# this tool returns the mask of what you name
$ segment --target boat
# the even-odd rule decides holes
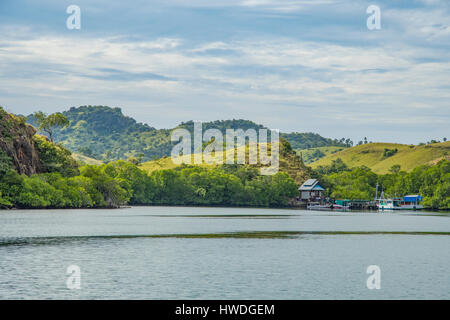
[[[393,210],[401,208],[398,205],[399,200],[397,199],[378,199],[377,202],[378,209],[382,211],[385,210]]]
[[[335,200],[333,204],[332,205],[332,209],[335,210],[342,211],[346,211],[351,209],[351,201],[346,199],[344,200]]]
[[[337,200],[333,202],[335,203],[328,202],[330,203],[311,202],[307,204],[307,209],[312,210],[320,210],[331,211],[329,210],[343,211],[350,210],[350,204],[351,204],[349,200]]]
[[[318,202],[309,202],[307,205],[307,209],[310,210],[324,210],[329,211],[327,210],[332,210],[332,205],[330,204],[322,204]]]
[[[423,209],[423,205],[422,203],[423,197],[420,195],[408,195],[403,197],[403,199],[399,204],[402,210],[418,210]]]
[[[422,196],[418,195],[407,195],[402,198],[378,199],[377,202],[378,209],[382,211],[387,210],[418,210],[423,209],[422,200],[423,200]]]

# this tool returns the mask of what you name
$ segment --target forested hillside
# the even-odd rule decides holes
[[[339,140],[337,139],[332,139],[323,137],[316,133],[307,132],[303,133],[293,132],[295,133],[282,133],[280,136],[288,140],[290,143],[293,149],[297,150],[314,148],[319,147],[334,146],[345,147],[349,147],[354,143],[349,139],[345,139],[343,138]]]
[[[167,161],[147,162],[138,167],[136,159],[112,161],[106,164],[84,157],[84,163],[89,161],[92,165],[82,165],[72,158],[70,150],[36,133],[34,128],[24,122],[26,118],[7,113],[0,107],[0,208],[83,208],[118,207],[125,204],[140,205],[201,205],[281,207],[290,205],[293,198],[298,195],[297,187],[309,177],[318,177],[325,188],[327,195],[336,198],[359,199],[374,199],[377,183],[381,186],[387,196],[399,196],[407,194],[423,194],[425,207],[436,209],[450,209],[449,161],[441,158],[447,158],[448,142],[416,146],[389,145],[383,144],[381,149],[370,144],[344,150],[337,153],[359,150],[350,160],[360,161],[359,153],[372,166],[378,163],[393,164],[385,175],[377,174],[367,166],[358,164],[351,168],[338,158],[327,165],[317,166],[314,171],[305,166],[286,139],[281,138],[279,158],[279,171],[273,175],[265,176],[260,174],[260,165],[208,165],[204,166],[180,165],[170,165]],[[120,110],[107,108],[102,110],[87,108],[90,112],[103,111],[112,117],[110,121],[121,119],[109,131],[120,135],[119,128],[133,128],[143,133],[159,131],[127,118],[123,119]],[[215,126],[224,129],[242,121],[239,125],[251,127],[253,123],[243,120],[218,121]],[[388,162],[397,156],[405,164],[418,163],[418,159],[425,163],[408,172],[395,162]],[[108,129],[99,123],[96,130],[106,134]],[[192,122],[182,123],[185,128],[190,129]]]
[[[139,123],[134,119],[123,114],[120,108],[112,108],[104,106],[83,106],[77,108],[73,107],[63,113],[70,122],[69,127],[54,129],[54,137],[56,142],[60,142],[72,151],[97,160],[108,161],[133,157],[139,157],[146,161],[155,159],[170,155],[173,145],[170,141],[170,134],[173,129],[156,129],[146,124]],[[281,133],[281,136],[288,140],[294,149],[300,149],[324,146],[345,146],[345,141],[325,138],[315,133]],[[227,129],[261,129],[266,127],[248,120],[234,119],[232,120],[221,120],[203,123],[203,131],[211,128],[220,129],[224,135]],[[193,121],[188,121],[180,124],[177,128],[184,128],[193,133]],[[30,114],[27,121],[37,127],[36,119]]]
[[[239,165],[233,165],[211,168],[195,166],[184,166],[172,169],[154,171],[148,174],[132,161],[112,161],[107,164],[97,163],[82,166],[74,160],[69,150],[36,133],[33,127],[25,123],[25,118],[8,113],[0,108],[0,208],[94,208],[117,207],[128,204],[135,205],[208,205],[235,206],[287,206],[290,200],[297,195],[297,183],[285,172],[279,172],[270,176],[262,176],[257,168]],[[111,126],[110,132],[118,133],[119,128],[133,127],[139,131],[146,125],[140,125],[129,119],[122,119],[124,122]],[[97,125],[97,132],[105,132],[109,129],[101,124]],[[115,110],[111,116],[110,121],[114,121],[114,115],[119,110]],[[93,160],[84,158],[84,162]]]

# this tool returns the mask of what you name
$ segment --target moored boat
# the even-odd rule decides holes
[[[351,202],[348,200],[336,200],[333,202],[324,203],[316,202],[311,202],[307,204],[307,209],[312,210],[323,210],[330,211],[328,210],[345,211],[350,210]]]
[[[335,200],[333,204],[332,205],[333,210],[344,211],[346,211],[351,209],[351,201],[346,199],[344,200]]]
[[[311,202],[307,204],[307,209],[310,210],[332,210],[332,205],[330,204],[322,204],[318,202]]]

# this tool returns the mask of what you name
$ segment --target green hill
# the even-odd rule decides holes
[[[289,141],[291,145],[294,150],[308,149],[312,148],[332,146],[347,147],[351,147],[352,143],[350,139],[345,139],[343,138],[339,140],[337,139],[332,139],[323,137],[316,133],[307,132],[303,133],[294,132],[292,133],[281,133],[280,137],[284,138]]]
[[[82,106],[77,108],[73,107],[63,113],[70,122],[69,127],[62,129],[55,129],[54,135],[55,141],[61,143],[73,152],[102,161],[108,161],[141,156],[145,161],[170,156],[173,145],[170,140],[170,134],[175,128],[169,129],[156,129],[146,124],[139,123],[134,119],[123,114],[120,108],[112,108],[105,106]],[[294,149],[300,149],[324,146],[341,146],[346,144],[342,140],[325,138],[315,133],[281,133],[280,136],[288,140]],[[203,123],[203,130],[214,128],[218,129],[224,134],[227,129],[261,129],[266,127],[248,120],[238,119],[231,120],[221,120]],[[180,123],[176,128],[184,128],[193,133],[193,121]],[[29,114],[27,122],[36,126],[36,120]]]
[[[349,167],[366,166],[370,168],[376,173],[383,174],[388,173],[390,168],[394,165],[400,165],[401,169],[408,172],[421,165],[434,163],[443,158],[449,159],[450,155],[450,141],[430,144],[424,145],[409,145],[389,143],[373,143],[365,144],[346,149],[327,156],[315,162],[311,163],[311,167],[315,168],[321,165],[329,165],[334,160],[341,158]]]
[[[169,130],[158,130],[142,123],[138,123],[133,118],[123,115],[120,108],[111,108],[103,106],[83,106],[78,108],[71,108],[63,113],[70,122],[69,127],[62,129],[55,129],[54,136],[56,142],[61,142],[69,149],[75,152],[91,158],[102,160],[108,160],[123,159],[143,153],[146,158],[159,157],[166,155],[171,150],[169,138]],[[28,118],[28,122],[36,126],[35,120],[31,114]]]
[[[280,148],[279,167],[279,171],[286,173],[299,185],[310,177],[311,169],[304,165],[299,156],[292,149],[288,141],[284,139],[281,139]],[[171,157],[165,157],[151,161],[145,162],[140,165],[140,168],[144,170],[149,174],[155,171],[167,169],[173,169],[181,166],[173,162]],[[205,167],[216,167],[220,165],[202,163],[202,164],[198,166]],[[260,163],[255,165],[246,165],[250,167],[261,167]],[[248,146],[246,147],[246,159],[248,159]],[[193,155],[185,157],[191,157],[191,162],[193,159]],[[227,151],[227,156],[228,158],[229,151]],[[234,152],[234,150],[230,152]]]

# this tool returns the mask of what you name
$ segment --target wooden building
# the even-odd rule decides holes
[[[316,179],[309,179],[303,183],[298,189],[300,193],[300,201],[305,202],[322,202],[324,199],[324,193],[325,189],[320,185],[318,180]]]

